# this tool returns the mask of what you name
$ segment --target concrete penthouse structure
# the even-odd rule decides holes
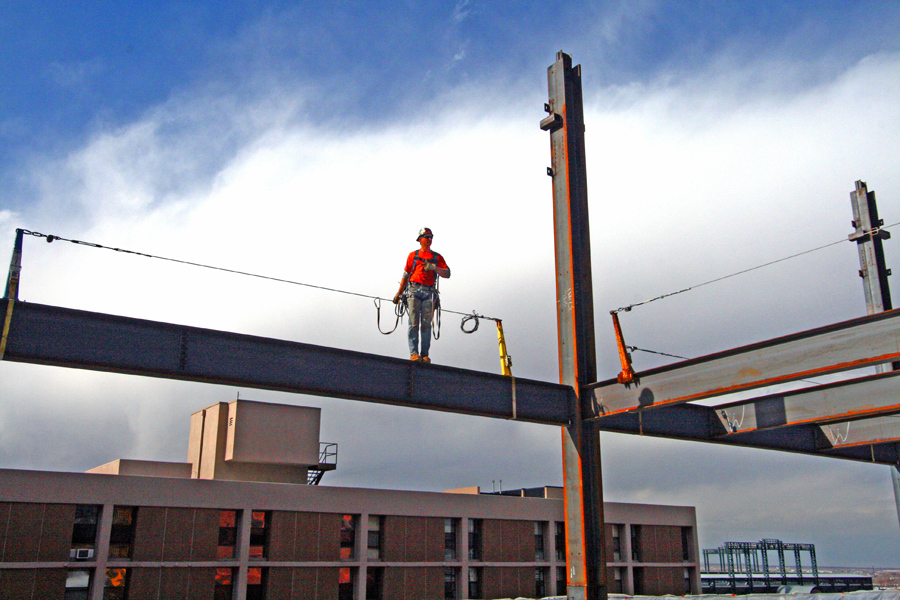
[[[439,493],[329,487],[314,485],[336,462],[323,460],[318,437],[320,409],[237,400],[212,406],[192,415],[187,464],[119,460],[81,474],[0,469],[0,600],[432,600],[565,595],[565,540],[562,489],[540,488],[491,495],[474,488]],[[686,507],[607,503],[605,509],[610,591],[648,595],[700,593],[700,582],[695,509]]]

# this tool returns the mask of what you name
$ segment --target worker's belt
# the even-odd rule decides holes
[[[428,291],[434,290],[436,286],[423,284],[415,282],[410,282],[409,285],[412,288],[416,289],[420,289]]]

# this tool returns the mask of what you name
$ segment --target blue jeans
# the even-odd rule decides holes
[[[410,355],[415,354],[422,356],[428,356],[431,340],[431,336],[434,307],[434,292],[432,288],[410,283],[406,293],[409,318],[408,340]],[[421,348],[420,345],[420,333],[421,335]]]

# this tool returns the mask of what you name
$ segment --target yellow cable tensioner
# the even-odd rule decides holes
[[[512,376],[511,368],[512,366],[512,360],[508,353],[501,320],[496,319],[499,347],[499,351],[501,366],[501,371],[504,376]]]
[[[11,325],[11,320],[14,306],[17,299],[21,268],[21,261],[23,237],[24,231],[21,229],[17,229],[13,253],[10,266],[9,275],[4,296],[8,301],[6,313],[0,338],[0,361],[4,357]]]

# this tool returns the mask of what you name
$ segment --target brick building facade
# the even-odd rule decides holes
[[[204,479],[159,463],[122,463],[85,474],[0,470],[0,600],[202,600],[287,600],[437,600],[475,598],[538,597],[565,593],[564,507],[558,487],[523,490],[519,496],[478,493],[478,488],[439,493],[346,488],[274,482]],[[699,593],[699,572],[695,510],[691,507],[606,503],[609,591],[651,595]],[[243,465],[242,477],[253,470]]]

